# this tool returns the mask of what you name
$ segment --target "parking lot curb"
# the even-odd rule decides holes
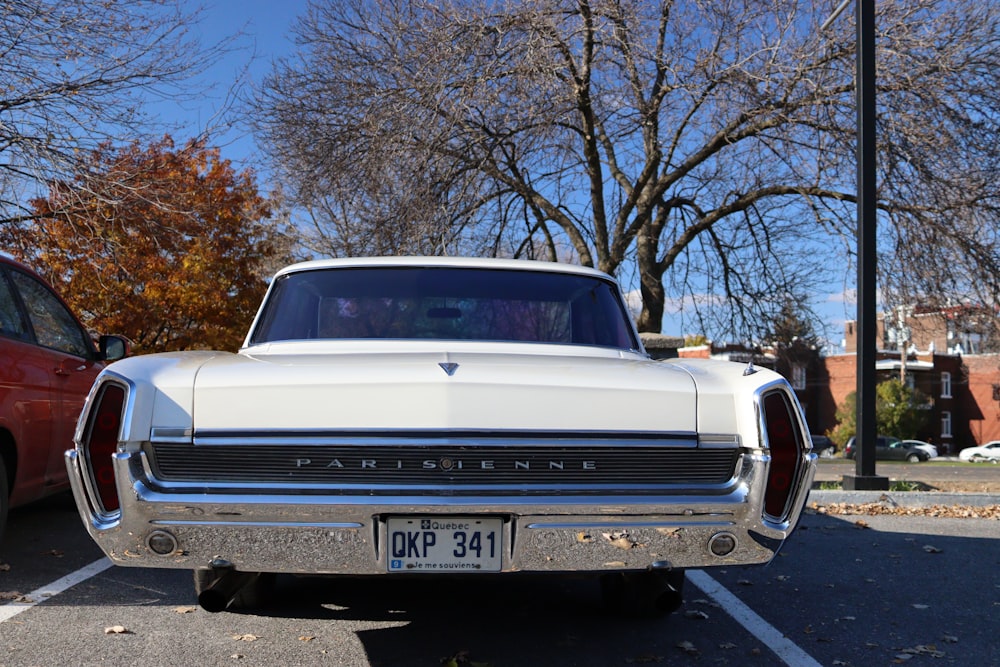
[[[1000,505],[1000,495],[996,494],[905,491],[900,492],[886,491],[851,491],[829,490],[812,490],[808,498],[807,505],[814,503],[821,505],[838,503],[853,504],[884,503],[890,506],[907,507],[958,506],[969,506],[978,507]]]

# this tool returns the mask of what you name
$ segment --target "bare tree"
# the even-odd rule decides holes
[[[163,96],[182,101],[195,99],[204,91],[189,82],[231,46],[232,38],[203,47],[192,33],[201,11],[170,0],[76,0],[68,3],[49,0],[15,0],[4,3],[0,31],[0,224],[30,223],[33,214],[27,202],[46,193],[51,182],[70,182],[100,144],[107,142],[126,144],[141,138],[145,131],[157,137],[165,125],[144,113],[144,102]]]
[[[369,230],[389,226],[437,230],[435,250],[570,258],[615,273],[634,259],[642,296],[641,331],[659,331],[668,293],[687,296],[703,331],[755,337],[789,294],[802,294],[823,279],[849,275],[855,217],[855,47],[852,21],[846,16],[827,31],[819,28],[835,4],[769,0],[574,0],[314,0],[295,28],[299,53],[277,65],[257,95],[259,130],[294,195],[307,205],[320,193],[339,198],[338,219]],[[971,0],[895,0],[879,3],[879,166],[883,287],[905,280],[920,290],[981,291],[983,300],[998,298],[997,161],[988,138],[997,136],[1000,63],[1000,7]],[[426,233],[402,234],[385,249],[405,251]],[[435,206],[426,205],[431,182]]]

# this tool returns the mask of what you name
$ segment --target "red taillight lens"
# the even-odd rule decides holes
[[[763,411],[771,460],[765,495],[765,513],[779,520],[784,516],[796,477],[800,457],[798,429],[791,406],[787,398],[780,392],[772,392],[763,399]]]
[[[112,461],[112,457],[117,448],[126,391],[120,386],[113,384],[106,384],[100,391],[91,414],[83,446],[92,474],[93,484],[104,510],[111,513],[119,508],[119,501],[115,488],[115,479]]]

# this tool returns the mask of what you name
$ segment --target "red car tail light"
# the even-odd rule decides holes
[[[116,384],[109,383],[102,387],[91,410],[87,427],[82,444],[83,450],[91,472],[93,487],[96,491],[105,512],[112,512],[119,509],[119,501],[116,491],[112,458],[117,449],[126,393],[124,388]]]
[[[794,408],[782,392],[771,392],[763,398],[763,416],[771,459],[767,482],[764,507],[766,514],[780,521],[785,515],[798,470],[800,458],[800,440],[798,423],[795,417]]]

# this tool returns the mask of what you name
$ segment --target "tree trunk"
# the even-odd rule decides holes
[[[637,322],[637,327],[640,333],[660,333],[662,328],[662,320],[664,312],[665,294],[662,278],[662,273],[657,266],[656,257],[657,245],[655,237],[650,235],[647,225],[637,236],[637,264],[640,275],[640,291],[642,302],[642,307]]]

